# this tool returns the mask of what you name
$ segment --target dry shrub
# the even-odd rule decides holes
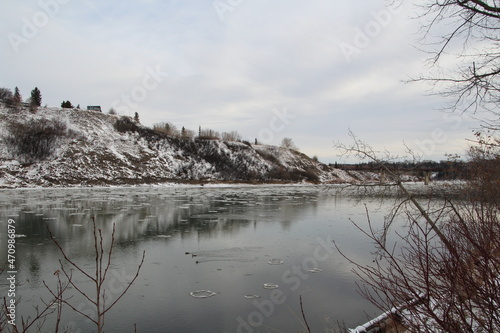
[[[378,233],[371,228],[365,234],[377,244],[379,257],[375,260],[373,265],[361,265],[356,263],[356,272],[364,283],[361,291],[364,296],[382,310],[386,311],[395,307],[402,307],[398,312],[409,332],[498,332],[500,328],[500,292],[500,239],[498,173],[500,165],[498,155],[486,157],[478,154],[476,149],[473,162],[476,171],[464,189],[463,199],[445,200],[438,210],[436,198],[430,197],[425,214],[431,215],[440,233],[419,213],[413,208],[407,207],[404,212],[408,219],[408,229],[404,232],[398,231],[400,241],[403,245],[399,251],[385,243]]]
[[[227,141],[240,141],[242,140],[242,136],[236,131],[232,131],[230,132],[223,132],[222,135],[222,140]]]
[[[470,150],[473,172],[461,195],[456,196],[449,193],[442,197],[434,197],[430,191],[426,198],[418,197],[406,188],[399,175],[385,167],[386,172],[394,178],[400,194],[388,215],[381,230],[376,230],[367,211],[368,228],[355,224],[376,246],[376,255],[370,265],[350,260],[361,281],[359,285],[362,295],[383,311],[398,316],[405,328],[398,332],[500,332],[500,326],[500,233],[500,205],[499,190],[500,148],[497,131],[489,142],[481,142]],[[385,164],[371,147],[353,136],[354,144],[338,146],[346,152],[371,159],[383,168]],[[394,237],[388,245],[387,239],[392,223],[396,217],[403,217],[405,224],[390,234]]]
[[[56,119],[38,118],[40,119],[32,119],[26,122],[11,121],[7,125],[8,134],[4,139],[9,151],[13,157],[19,159],[21,162],[28,163],[45,160],[53,155],[58,145],[58,141],[68,135],[66,123],[60,120]]]
[[[118,132],[122,133],[131,132],[139,132],[139,125],[135,122],[131,118],[126,116],[123,116],[116,120],[117,121],[114,123],[114,127]]]
[[[199,134],[198,139],[203,140],[219,140],[221,135],[220,134],[220,133],[211,129],[202,129]]]
[[[153,130],[156,132],[168,135],[169,136],[174,136],[179,137],[180,133],[176,126],[170,122],[159,122],[161,123],[157,123],[153,124]]]

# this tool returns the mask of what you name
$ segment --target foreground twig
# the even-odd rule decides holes
[[[143,251],[141,260],[133,277],[129,282],[125,282],[126,286],[111,304],[106,304],[106,292],[105,285],[111,264],[113,249],[115,241],[115,223],[113,226],[110,247],[105,251],[102,230],[97,228],[95,218],[96,217],[92,217],[92,226],[94,242],[95,256],[95,262],[94,273],[92,274],[83,269],[74,261],[69,257],[48,228],[50,237],[59,249],[64,258],[71,268],[79,272],[92,281],[95,286],[95,295],[89,295],[73,282],[71,270],[69,272],[61,261],[61,270],[68,280],[68,285],[70,285],[87,301],[92,304],[95,310],[95,315],[93,316],[86,313],[78,306],[66,299],[60,298],[60,301],[67,305],[74,311],[88,319],[96,325],[98,333],[102,333],[105,321],[105,314],[114,307],[119,300],[125,295],[138,277],[145,259],[145,251]]]
[[[302,316],[304,320],[307,330],[307,332],[311,332],[305,315],[302,302],[302,296],[301,294],[299,298],[300,300],[300,305]]]

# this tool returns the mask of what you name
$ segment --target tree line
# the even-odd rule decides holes
[[[178,129],[172,122],[161,122],[153,124],[152,130],[170,136],[185,139],[191,139],[196,138],[204,140],[217,140],[243,142],[250,145],[249,141],[244,141],[240,133],[236,131],[220,132],[210,129],[199,127],[197,137],[195,131],[184,127]],[[19,88],[15,87],[14,92],[8,88],[0,88],[0,100],[4,102],[7,106],[11,107],[17,110],[24,106],[29,108],[32,113],[36,113],[42,102],[42,96],[40,91],[36,86],[31,92],[30,97],[23,101]],[[280,143],[280,147],[295,150],[299,150],[291,138],[285,136]],[[71,109],[76,107],[68,100],[63,100],[61,104],[61,108],[67,108]],[[135,123],[140,123],[140,118],[138,112],[135,112],[133,119]],[[117,115],[115,108],[110,108],[108,114],[113,115]],[[255,145],[260,143],[255,138]],[[76,108],[79,109],[81,105],[77,105]]]
[[[412,161],[390,162],[385,161],[380,163],[371,161],[367,162],[348,164],[335,163],[329,165],[335,168],[346,170],[359,171],[379,171],[390,170],[391,172],[402,173],[415,173],[432,172],[436,173],[436,179],[465,179],[471,169],[471,164],[472,163],[455,158],[455,159],[436,161]]]
[[[0,88],[0,99],[9,106],[18,109],[24,105],[29,107],[31,112],[36,112],[37,108],[41,106],[42,96],[40,90],[36,87],[32,90],[29,99],[28,97],[24,103],[18,87],[15,87],[14,92],[7,88]]]
[[[152,130],[166,135],[183,139],[191,139],[195,138],[203,140],[217,140],[242,142],[250,146],[250,142],[243,139],[242,135],[237,131],[221,132],[199,126],[197,136],[194,130],[187,129],[183,126],[180,130],[171,122],[161,122],[153,124]],[[283,148],[290,149],[299,151],[299,149],[294,143],[292,138],[286,137],[281,140],[280,147]],[[255,145],[259,144],[258,140],[255,138]]]
[[[17,110],[24,106],[29,108],[31,112],[35,113],[38,107],[40,107],[42,102],[42,96],[41,92],[37,86],[31,91],[30,96],[24,102],[19,89],[19,88],[15,86],[14,92],[8,88],[2,87],[0,90],[0,99],[8,106],[13,108]],[[75,108],[72,103],[68,100],[61,103],[61,108]],[[75,107],[80,109],[80,104]]]

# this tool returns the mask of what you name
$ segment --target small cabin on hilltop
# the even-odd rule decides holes
[[[101,107],[102,106],[87,106],[87,110],[89,111],[93,111],[102,112]]]

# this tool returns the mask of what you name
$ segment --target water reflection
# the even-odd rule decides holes
[[[116,279],[130,276],[139,262],[142,251],[146,250],[146,260],[139,279],[107,318],[107,332],[132,331],[135,322],[139,332],[232,332],[241,331],[264,332],[276,330],[294,333],[301,329],[298,298],[301,294],[311,317],[313,331],[325,331],[338,320],[354,324],[365,321],[365,312],[374,311],[356,292],[350,265],[330,246],[333,238],[351,256],[360,261],[371,261],[370,253],[371,247],[348,220],[364,221],[364,206],[353,205],[349,198],[334,196],[320,188],[310,186],[213,188],[209,187],[26,190],[0,191],[0,222],[3,229],[8,218],[16,219],[17,233],[27,237],[17,239],[18,247],[19,278],[28,283],[18,289],[24,303],[22,309],[28,313],[39,297],[46,294],[41,281],[52,281],[61,256],[49,237],[48,227],[69,256],[88,269],[92,269],[94,249],[91,222],[93,217],[107,240],[116,224],[116,244],[112,274]],[[68,309],[64,320],[75,321],[82,331],[92,330],[92,326]],[[372,217],[372,221],[381,220],[382,209]],[[2,233],[1,244],[6,244]],[[273,296],[279,301],[272,304]]]

